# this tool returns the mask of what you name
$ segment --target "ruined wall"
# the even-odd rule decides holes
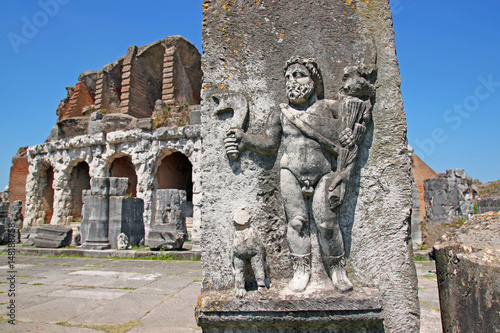
[[[9,190],[10,194],[9,198],[9,202],[13,202],[17,200],[22,201],[22,214],[24,215],[25,208],[26,192],[26,185],[27,177],[29,173],[29,165],[26,152],[28,147],[23,147],[18,150],[17,154],[13,157],[12,162],[12,166],[10,170],[9,183]]]
[[[171,36],[141,47],[133,46],[129,47],[126,55],[116,61],[105,66],[101,70],[85,72],[81,74],[75,87],[67,87],[67,98],[62,100],[57,110],[58,122],[51,136],[53,140],[87,134],[91,134],[89,118],[92,113],[113,114],[120,113],[137,118],[154,118],[154,112],[167,105],[174,106],[187,104],[196,105],[200,103],[200,94],[202,73],[201,68],[201,56],[195,46],[181,36]]]
[[[413,177],[417,186],[419,195],[420,203],[420,219],[424,220],[425,215],[424,184],[424,180],[429,179],[436,178],[440,175],[433,170],[415,154],[413,152],[411,162],[411,168]]]
[[[437,178],[428,179],[424,181],[425,218],[428,222],[437,223],[452,222],[460,218],[468,219],[474,213],[473,204],[473,196],[471,188],[472,184],[472,179],[466,175],[464,169],[449,169],[446,173]]]
[[[158,187],[157,171],[163,157],[174,152],[179,152],[186,156],[193,167],[193,223],[199,232],[200,211],[200,165],[201,143],[199,126],[188,126],[176,128],[161,128],[154,131],[147,130],[117,131],[105,134],[84,135],[42,144],[28,148],[29,175],[27,181],[26,192],[26,211],[23,226],[34,226],[48,222],[52,224],[69,225],[74,219],[72,206],[73,196],[71,189],[71,175],[74,169],[79,163],[84,162],[88,164],[90,177],[110,177],[110,168],[114,160],[123,156],[130,156],[137,176],[137,197],[144,199],[144,222],[147,235],[152,218],[155,192]],[[44,212],[44,194],[53,191],[53,213],[49,221],[48,214]],[[47,173],[49,169],[53,169],[53,186],[47,185]]]

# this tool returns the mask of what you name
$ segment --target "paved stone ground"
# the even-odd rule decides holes
[[[11,325],[4,321],[0,321],[0,332],[102,332],[104,324],[109,331],[118,332],[201,332],[194,319],[194,309],[201,286],[201,273],[200,262],[186,261],[166,261],[62,257],[16,256],[17,277],[16,282],[16,326]],[[441,328],[434,262],[418,262],[419,292],[422,316],[422,333],[441,333]],[[8,268],[5,264],[8,256],[0,255],[0,314],[6,320],[9,285],[6,281]],[[126,330],[125,325],[129,325],[130,329]]]
[[[418,293],[420,303],[421,315],[421,326],[420,333],[442,333],[439,298],[437,283],[435,261],[422,261],[420,262],[416,262],[416,266],[419,286]]]

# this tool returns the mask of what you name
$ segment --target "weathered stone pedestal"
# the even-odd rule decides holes
[[[367,333],[384,332],[382,302],[377,289],[362,288],[347,294],[334,293],[331,295],[320,293],[313,296],[283,295],[273,292],[260,293],[257,291],[251,292],[244,298],[235,298],[234,294],[214,293],[207,293],[200,296],[196,312],[197,319],[204,332],[322,332],[363,332]]]
[[[148,235],[146,245],[153,250],[177,250],[181,249],[188,236],[184,214],[182,212],[182,207],[186,201],[186,191],[175,189],[160,189],[156,191],[155,210],[154,222],[152,225]]]

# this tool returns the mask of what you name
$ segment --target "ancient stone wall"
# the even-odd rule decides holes
[[[100,112],[104,114],[122,113],[137,118],[152,118],[156,106],[160,102],[171,106],[187,104],[191,105],[200,104],[201,76],[201,57],[195,46],[180,36],[172,36],[141,47],[130,46],[125,56],[97,71],[89,71],[81,74],[75,87],[67,87],[68,93],[67,98],[61,101],[57,111],[58,117],[57,132],[53,139],[65,138],[88,133],[89,117],[94,112]]]
[[[26,207],[24,226],[35,226],[48,222],[60,225],[68,225],[75,219],[73,215],[73,205],[76,188],[71,186],[72,172],[79,163],[84,162],[89,166],[88,172],[90,177],[109,177],[111,165],[115,159],[125,156],[130,156],[137,176],[137,197],[144,199],[144,219],[146,235],[153,216],[155,191],[158,187],[157,172],[162,159],[166,156],[176,152],[184,154],[193,167],[193,201],[194,209],[193,224],[198,228],[200,217],[200,166],[201,143],[199,126],[188,126],[176,128],[161,128],[154,131],[149,130],[118,131],[81,136],[49,142],[28,148],[29,175],[27,180]],[[53,192],[52,218],[47,222],[47,213],[43,211],[44,193]],[[53,186],[47,183],[47,169],[53,169]]]
[[[494,197],[484,197],[478,198],[477,202],[478,208],[478,214],[482,214],[488,212],[496,212],[500,211],[500,197],[492,196]]]
[[[9,202],[13,202],[19,200],[22,202],[22,214],[26,213],[25,212],[24,205],[26,198],[26,182],[29,171],[29,165],[26,152],[28,147],[23,147],[18,150],[17,154],[13,157],[12,162],[12,166],[10,170],[9,183]]]
[[[467,219],[471,217],[474,212],[473,205],[473,194],[471,189],[472,179],[466,175],[464,169],[449,169],[446,173],[437,178],[428,179],[424,181],[425,218],[428,221],[435,223],[451,222],[463,218]]]

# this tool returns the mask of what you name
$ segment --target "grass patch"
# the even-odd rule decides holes
[[[432,279],[436,278],[436,274],[434,273],[430,273],[432,274],[427,274],[422,276],[422,277]]]
[[[102,331],[110,333],[122,333],[126,332],[140,324],[139,321],[135,320],[136,321],[130,321],[126,323],[118,325],[80,325],[70,324],[66,322],[62,322],[56,323],[56,325],[68,327],[75,327],[93,329]]]
[[[43,285],[43,283],[35,283],[32,285],[38,286],[39,285]]]
[[[123,290],[135,290],[138,288],[124,287],[119,289]]]
[[[27,275],[17,275],[17,277],[30,277]]]
[[[86,265],[86,267],[99,268],[104,268],[105,266],[106,265],[101,265],[89,264],[91,265]]]
[[[428,257],[420,254],[418,254],[414,256],[414,261],[416,262],[429,261]]]

